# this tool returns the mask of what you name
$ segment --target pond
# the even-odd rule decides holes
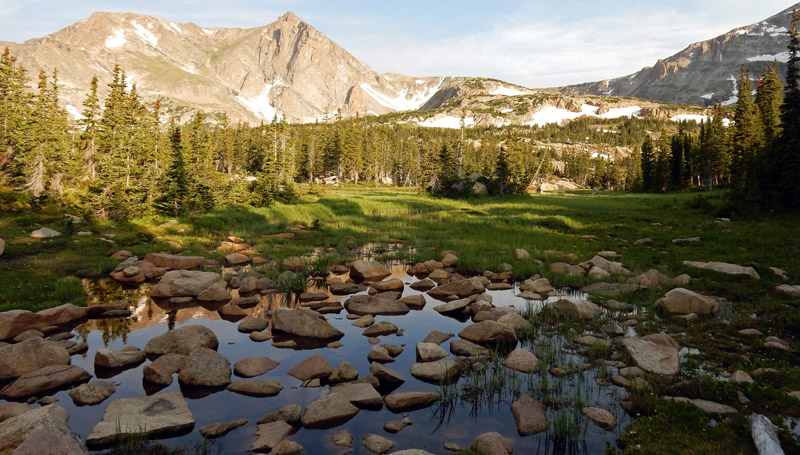
[[[487,361],[485,371],[469,371],[451,386],[431,384],[417,380],[409,372],[416,359],[415,346],[433,330],[455,334],[471,323],[440,314],[432,308],[442,303],[408,286],[419,279],[406,273],[407,267],[395,265],[390,278],[398,278],[406,284],[402,296],[422,294],[428,302],[424,308],[401,316],[375,316],[376,322],[389,321],[402,329],[404,333],[380,337],[381,342],[406,348],[388,367],[400,373],[407,381],[394,391],[430,391],[442,394],[442,400],[431,407],[403,414],[394,414],[384,407],[379,410],[362,409],[354,418],[339,427],[323,430],[301,428],[288,438],[301,444],[308,454],[343,454],[349,450],[332,444],[331,436],[347,427],[354,434],[352,454],[371,453],[360,444],[364,434],[375,433],[397,443],[391,451],[415,448],[437,454],[444,453],[443,444],[452,442],[466,449],[477,435],[486,432],[498,432],[510,441],[516,454],[602,453],[607,443],[613,445],[631,419],[619,405],[627,391],[597,377],[616,374],[614,367],[596,366],[560,377],[548,374],[546,363],[540,372],[528,375],[507,370],[497,362]],[[203,441],[197,429],[215,422],[248,419],[248,424],[213,442],[212,453],[243,454],[255,438],[256,422],[267,414],[289,404],[307,405],[328,393],[328,387],[301,388],[302,381],[286,374],[290,369],[307,358],[320,353],[333,368],[345,359],[355,366],[361,377],[369,375],[368,353],[373,346],[359,328],[352,326],[346,311],[326,315],[329,322],[344,334],[341,347],[300,350],[276,348],[271,342],[256,342],[237,330],[238,322],[224,321],[217,312],[200,307],[166,311],[149,298],[150,285],[145,284],[136,289],[122,289],[112,280],[86,283],[96,302],[124,298],[131,300],[132,316],[127,318],[91,320],[74,329],[75,341],[85,341],[90,347],[85,354],[72,356],[72,362],[100,378],[108,377],[110,372],[96,371],[93,361],[97,350],[106,347],[117,350],[127,346],[144,347],[147,341],[172,329],[189,325],[203,325],[212,330],[219,339],[219,353],[233,363],[243,358],[265,356],[281,364],[258,378],[278,381],[284,388],[276,397],[254,398],[224,390],[211,393],[190,389],[176,381],[162,390],[143,380],[143,364],[114,374],[108,380],[116,384],[116,393],[98,406],[76,406],[65,390],[53,394],[70,414],[69,426],[85,440],[111,402],[123,397],[139,397],[156,393],[180,391],[186,398],[196,422],[193,432],[163,441],[169,446],[191,447]],[[546,402],[551,425],[548,431],[536,435],[520,437],[510,407],[522,392]],[[548,359],[563,366],[585,364],[588,358],[562,346],[567,340],[563,334],[542,332],[520,342],[521,346],[531,350],[541,359]],[[511,290],[487,291],[496,307],[514,307],[535,312],[543,302],[521,300],[515,285]],[[609,410],[619,424],[612,431],[605,431],[582,415],[576,402]],[[254,307],[245,310],[248,318],[259,316],[282,305],[297,306],[295,299],[287,301],[283,294],[268,294]],[[387,421],[400,419],[407,414],[413,423],[394,435],[384,431],[383,426]],[[351,296],[329,295],[329,300],[343,302]],[[441,344],[448,351],[450,340]]]

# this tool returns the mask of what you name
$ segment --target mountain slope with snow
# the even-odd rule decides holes
[[[678,53],[636,73],[613,79],[551,89],[561,93],[577,95],[594,95],[627,96],[673,103],[705,105],[709,106],[719,102],[730,104],[735,102],[736,84],[742,64],[749,69],[753,78],[762,72],[765,66],[777,62],[777,71],[783,77],[788,56],[787,47],[789,40],[788,31],[791,27],[792,9],[800,9],[800,2],[759,23],[738,28],[710,40],[695,43]]]

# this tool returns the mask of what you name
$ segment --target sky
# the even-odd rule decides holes
[[[276,1],[268,0],[131,1],[107,0],[0,0],[0,41],[20,42],[49,34],[88,17],[95,11],[131,12],[151,15],[176,22],[192,22],[208,28],[227,27],[247,28],[267,25],[287,11],[291,11],[380,73],[389,72],[413,76],[478,76],[495,78],[533,88],[565,85],[624,76],[672,55],[694,42],[710,39],[737,27],[761,21],[791,6],[791,0],[675,0],[670,1],[638,0],[593,1],[589,0],[503,0],[496,2],[481,0],[403,0],[345,0],[341,1],[295,0]]]

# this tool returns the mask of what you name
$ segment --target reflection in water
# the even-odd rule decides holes
[[[328,387],[302,388],[301,382],[286,374],[295,364],[319,353],[334,367],[344,360],[352,363],[363,377],[369,374],[367,354],[372,347],[367,338],[341,314],[328,315],[328,322],[346,334],[341,340],[345,347],[304,352],[277,348],[271,343],[255,343],[237,330],[237,324],[223,320],[215,309],[198,306],[179,308],[156,304],[149,296],[152,286],[145,284],[135,289],[122,287],[112,280],[86,281],[84,285],[91,296],[90,306],[127,300],[132,314],[129,318],[90,320],[74,330],[80,339],[89,344],[90,349],[85,358],[73,357],[73,362],[100,377],[112,377],[118,389],[111,400],[99,406],[76,408],[66,394],[59,395],[61,402],[73,417],[69,423],[82,437],[86,437],[112,399],[179,391],[184,394],[197,421],[196,428],[215,422],[245,418],[252,422],[230,436],[219,440],[219,453],[244,454],[255,430],[255,422],[266,414],[288,404],[304,406],[327,393]],[[535,374],[516,373],[502,366],[502,354],[467,370],[455,384],[438,386],[419,381],[407,374],[416,360],[414,346],[433,330],[456,334],[469,322],[441,315],[431,308],[441,303],[406,286],[403,296],[422,294],[427,302],[426,308],[401,316],[380,316],[375,319],[393,322],[405,331],[405,336],[392,335],[381,337],[381,342],[405,346],[405,351],[389,367],[401,373],[407,380],[397,391],[437,391],[443,398],[432,407],[410,413],[415,424],[394,435],[384,434],[383,423],[398,417],[387,410],[364,410],[344,426],[325,431],[301,429],[290,438],[303,445],[310,454],[340,454],[328,442],[329,436],[347,427],[358,442],[365,433],[383,434],[396,442],[395,450],[415,447],[439,454],[445,441],[467,446],[478,433],[498,431],[511,441],[516,453],[563,454],[601,453],[607,441],[613,443],[630,419],[619,404],[621,390],[615,386],[600,387],[595,380],[602,375],[597,368],[576,371],[564,377],[555,377],[546,371],[551,366],[575,366],[587,361],[578,352],[562,349],[567,338],[554,332],[541,332],[521,344],[542,360],[541,371]],[[92,361],[96,349],[107,346],[117,350],[129,344],[141,348],[150,339],[173,328],[200,323],[212,329],[220,341],[219,352],[233,363],[246,357],[267,356],[281,363],[262,378],[280,382],[285,387],[278,396],[265,399],[244,397],[225,390],[188,388],[176,380],[171,386],[157,386],[143,380],[142,365],[124,371],[98,372]],[[547,403],[547,413],[554,425],[546,433],[519,438],[509,407],[523,392]],[[262,317],[279,307],[301,307],[296,293],[269,293],[257,296],[258,304],[243,310],[247,318]],[[580,404],[603,407],[614,414],[620,425],[612,432],[605,432],[573,412]],[[537,313],[546,302],[519,299],[516,288],[506,291],[488,291],[497,307],[513,306],[529,314]],[[314,292],[325,292],[330,302],[342,302],[350,297],[331,295],[324,279],[309,279],[307,288]],[[407,266],[391,266],[392,278],[398,278],[408,285],[419,280],[406,274]],[[172,439],[169,444],[189,446],[199,441],[198,433]],[[572,435],[555,432],[555,422],[574,427]],[[583,293],[567,293],[566,298],[589,298]],[[239,297],[238,290],[231,289],[232,297]],[[338,277],[346,280],[347,274]]]

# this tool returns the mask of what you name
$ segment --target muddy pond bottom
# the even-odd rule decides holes
[[[182,392],[197,423],[190,433],[161,440],[164,445],[190,450],[204,441],[197,429],[212,423],[248,419],[247,424],[212,442],[209,453],[242,454],[255,439],[256,422],[267,414],[292,403],[303,407],[328,394],[329,387],[301,387],[302,381],[286,374],[292,367],[319,353],[333,367],[346,360],[358,370],[359,378],[370,375],[367,354],[374,347],[362,333],[363,329],[352,326],[346,311],[326,315],[328,321],[345,335],[339,340],[343,347],[302,350],[276,348],[271,341],[255,342],[237,329],[239,323],[222,320],[217,312],[198,307],[166,311],[149,298],[149,286],[145,285],[133,290],[124,290],[111,283],[103,283],[104,292],[117,298],[130,298],[133,315],[127,318],[91,320],[74,329],[75,341],[84,341],[90,347],[85,354],[72,356],[72,364],[80,366],[97,378],[114,382],[117,392],[97,406],[76,406],[66,390],[55,393],[59,405],[70,413],[69,426],[85,440],[110,404],[117,399],[169,392]],[[627,391],[614,385],[601,386],[596,383],[600,368],[596,367],[561,377],[550,376],[544,363],[539,373],[525,374],[506,369],[498,361],[486,360],[486,371],[468,371],[452,385],[429,384],[415,378],[409,373],[416,360],[415,346],[434,330],[455,335],[472,321],[452,318],[434,311],[433,307],[443,303],[407,286],[420,280],[407,274],[405,266],[392,266],[392,277],[404,281],[403,297],[422,294],[427,302],[423,310],[413,310],[404,316],[375,316],[375,322],[389,321],[402,330],[402,335],[381,336],[380,342],[404,347],[404,351],[386,366],[400,373],[407,381],[392,392],[423,391],[440,393],[440,401],[427,408],[396,415],[384,407],[377,410],[364,408],[352,419],[337,427],[323,430],[299,428],[287,438],[301,444],[307,454],[371,454],[361,443],[364,435],[372,433],[391,439],[396,445],[388,452],[414,448],[437,454],[449,453],[442,446],[449,442],[466,449],[478,434],[497,431],[510,442],[516,454],[600,454],[609,442],[613,447],[631,418],[619,406]],[[213,392],[188,388],[175,379],[171,385],[158,389],[143,379],[143,369],[150,361],[120,372],[95,371],[94,354],[101,348],[121,349],[126,346],[144,347],[149,340],[170,330],[189,325],[202,325],[212,330],[219,340],[218,352],[233,364],[241,359],[263,355],[280,363],[277,367],[254,379],[266,379],[278,382],[285,388],[275,397],[255,398],[223,390]],[[528,394],[546,403],[550,427],[547,431],[531,436],[518,436],[510,406],[521,394]],[[587,358],[560,347],[567,341],[563,336],[539,334],[532,339],[523,340],[517,345],[533,351],[540,359],[556,357],[561,366],[576,365],[587,362]],[[542,301],[527,301],[518,297],[516,286],[511,290],[487,291],[496,307],[541,307]],[[580,413],[582,406],[594,406],[609,410],[619,422],[615,429],[606,432]],[[296,306],[280,294],[261,296],[259,305],[245,310],[249,319],[281,306]],[[384,423],[408,416],[413,423],[394,435],[383,429]],[[332,436],[347,428],[353,435],[353,449],[333,445]],[[327,300],[344,302],[351,296],[332,296]],[[449,353],[450,339],[441,345]]]

